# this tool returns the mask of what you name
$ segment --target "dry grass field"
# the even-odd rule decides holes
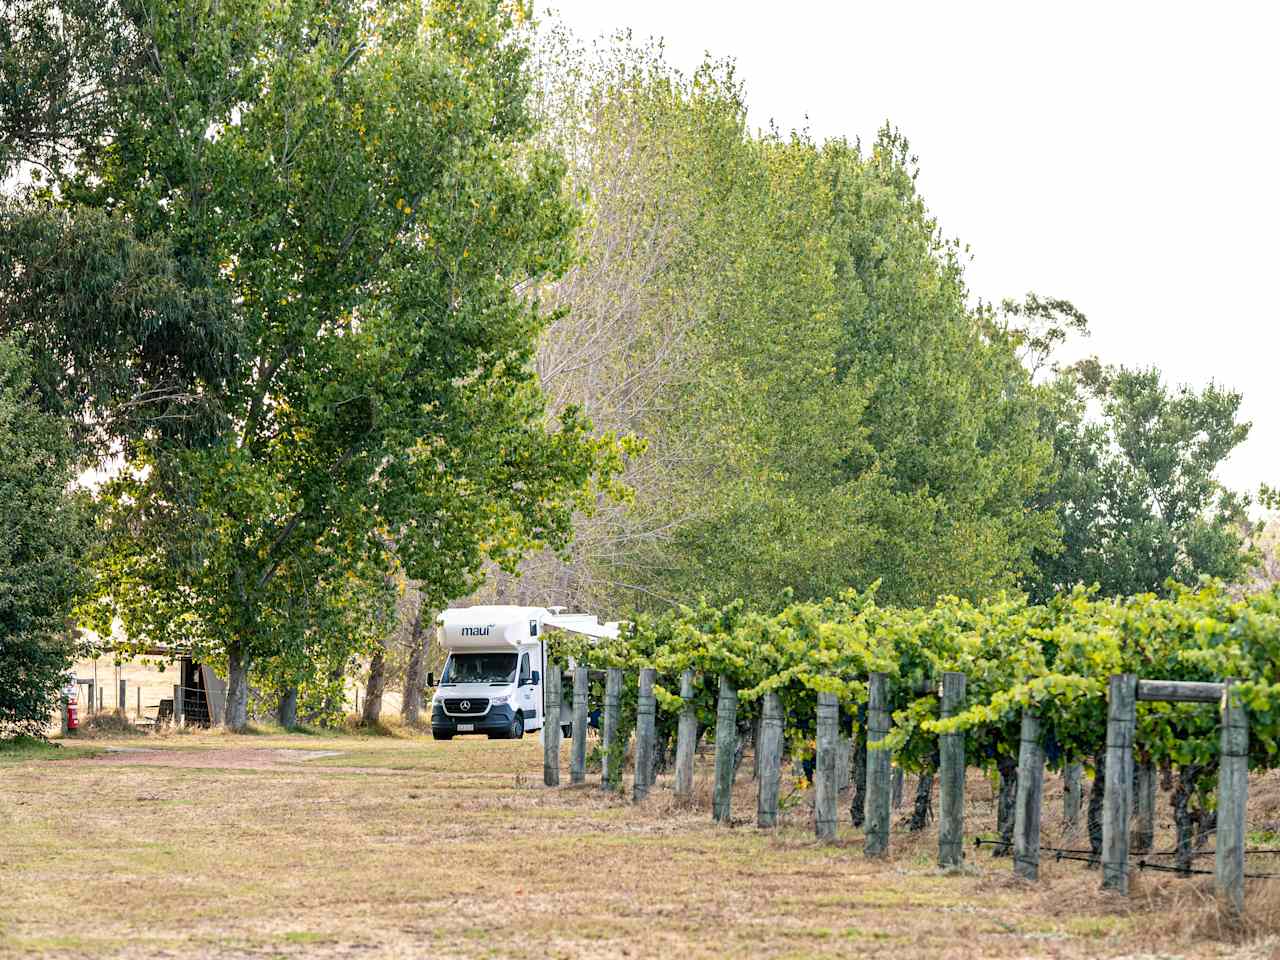
[[[1277,957],[1280,891],[1251,891],[1252,928],[1229,934],[1218,930],[1206,880],[1140,875],[1129,900],[1100,895],[1097,875],[1078,863],[1048,861],[1035,887],[1013,882],[1008,861],[970,852],[970,870],[943,876],[932,866],[936,834],[897,835],[889,862],[865,862],[859,833],[846,825],[835,847],[813,842],[804,795],[794,796],[785,827],[763,834],[750,824],[754,806],[750,776],[741,777],[732,829],[712,825],[706,801],[693,811],[676,809],[666,781],[639,807],[588,787],[548,789],[541,784],[541,749],[535,736],[518,743],[465,739],[440,744],[419,736],[224,735],[216,732],[107,738],[0,755],[0,957],[332,958],[817,957]],[[971,782],[970,831],[991,827],[990,787],[975,774]],[[1058,840],[1056,780],[1046,796],[1046,843]]]

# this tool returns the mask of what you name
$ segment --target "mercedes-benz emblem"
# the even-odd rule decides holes
[[[470,710],[471,705],[469,700],[463,700],[460,704],[460,709],[465,712]]]

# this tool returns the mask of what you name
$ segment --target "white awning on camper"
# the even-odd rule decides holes
[[[581,634],[599,639],[616,639],[619,635],[619,622],[600,623],[597,617],[593,615],[577,614],[561,614],[547,617],[543,623],[545,627],[553,628]]]

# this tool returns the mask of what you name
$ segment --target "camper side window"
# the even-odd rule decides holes
[[[529,683],[531,678],[529,655],[527,652],[522,654],[520,662],[519,675],[519,684],[522,685]]]

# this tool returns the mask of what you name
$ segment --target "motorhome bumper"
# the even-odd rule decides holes
[[[478,733],[504,732],[510,729],[515,714],[509,705],[492,706],[485,715],[473,717],[461,716],[453,716],[445,713],[441,705],[437,704],[433,707],[431,722],[433,733],[454,734],[473,732]]]

